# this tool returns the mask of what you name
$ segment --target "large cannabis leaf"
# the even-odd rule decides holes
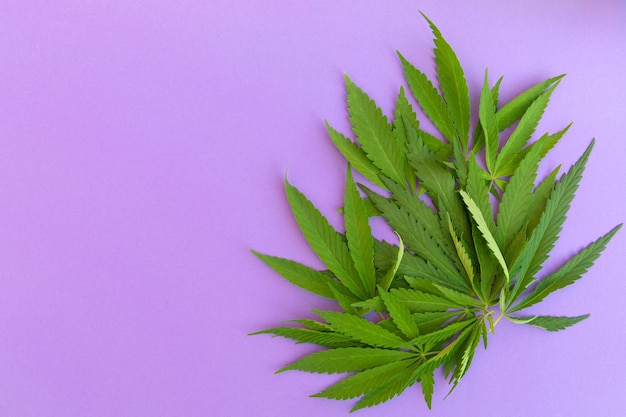
[[[347,373],[351,375],[313,396],[335,399],[360,398],[352,411],[386,401],[419,382],[426,402],[431,407],[435,370],[442,368],[453,389],[467,372],[481,338],[486,349],[488,336],[502,318],[556,332],[589,317],[537,316],[522,313],[555,291],[577,281],[593,264],[621,224],[590,244],[550,274],[542,274],[541,268],[555,244],[592,149],[593,141],[575,164],[557,179],[559,169],[537,182],[537,170],[542,159],[567,131],[569,126],[554,134],[545,134],[531,143],[532,137],[553,92],[563,76],[553,77],[527,90],[505,104],[498,103],[501,78],[492,86],[486,70],[478,110],[479,120],[470,137],[470,102],[462,65],[436,26],[426,18],[434,36],[438,88],[399,53],[406,80],[416,102],[439,132],[424,132],[402,87],[399,92],[391,123],[371,98],[346,75],[348,110],[356,142],[326,124],[332,141],[348,162],[343,209],[345,232],[336,231],[306,196],[286,180],[287,196],[294,215],[309,245],[328,269],[320,272],[297,262],[254,252],[261,260],[292,283],[321,296],[336,300],[343,312],[315,311],[320,320],[292,320],[300,326],[286,326],[257,331],[326,347],[284,367],[278,371],[297,370],[316,373]],[[382,216],[399,237],[396,245],[375,238],[368,220],[373,216]],[[354,181],[352,168],[377,187],[378,191]],[[502,133],[510,126],[508,138]]]

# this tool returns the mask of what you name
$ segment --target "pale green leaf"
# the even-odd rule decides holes
[[[309,319],[296,319],[292,320],[287,321],[300,324],[306,328],[311,330],[331,332],[333,331],[332,327],[328,324]]]
[[[449,231],[451,236],[459,258],[465,271],[468,278],[470,284],[473,284],[474,276],[474,270],[471,259],[467,251],[457,236],[453,226],[450,219],[449,214],[447,217],[449,227]]]
[[[495,239],[491,233],[483,216],[479,208],[470,196],[465,191],[461,190],[460,193],[477,226],[485,240],[489,248],[498,261],[508,281],[509,277],[509,271],[500,249]]]
[[[475,159],[470,159],[468,166],[468,173],[465,191],[474,201],[482,214],[488,228],[492,234],[496,234],[496,225],[494,219],[493,207],[490,199],[488,182],[486,181],[485,176],[486,172],[480,167]]]
[[[384,291],[387,291],[389,289],[403,258],[404,252],[404,245],[401,237],[398,235],[399,242],[399,246],[397,252],[396,259],[394,263],[391,267],[385,274],[381,282],[381,285]]]

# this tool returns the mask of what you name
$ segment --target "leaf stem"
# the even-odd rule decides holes
[[[493,324],[493,327],[495,327],[502,318],[505,317],[505,314],[501,312],[496,319]]]

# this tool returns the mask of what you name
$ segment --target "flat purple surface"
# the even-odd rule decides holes
[[[485,66],[494,80],[503,73],[502,98],[507,99],[540,80],[566,72],[538,131],[555,131],[575,120],[574,126],[541,166],[545,173],[559,164],[570,166],[594,136],[598,141],[550,265],[557,263],[626,218],[626,139],[626,4],[623,0],[437,1],[122,1],[4,1],[0,6],[0,417],[345,416],[353,403],[307,398],[338,378],[294,372],[273,375],[276,369],[314,349],[284,339],[245,335],[290,319],[309,316],[312,308],[331,308],[331,304],[284,281],[250,254],[249,248],[319,266],[292,219],[283,189],[284,172],[339,226],[345,164],[325,133],[324,118],[347,133],[343,71],[389,111],[403,78],[395,50],[432,75],[432,37],[418,10],[432,18],[452,45],[465,68],[473,104],[477,104]],[[554,333],[502,322],[486,351],[479,349],[470,372],[451,396],[443,401],[448,388],[438,376],[432,412],[427,411],[417,387],[381,407],[360,411],[360,416],[626,416],[625,302],[626,286],[622,265],[625,237],[622,231],[583,280],[550,297],[534,311],[553,314],[592,314],[590,319],[564,332]]]

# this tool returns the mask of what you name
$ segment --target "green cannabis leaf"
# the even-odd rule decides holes
[[[347,161],[343,207],[344,231],[337,231],[303,193],[285,179],[286,196],[303,235],[327,269],[320,271],[291,260],[253,252],[262,261],[292,283],[315,294],[337,301],[339,311],[312,311],[320,318],[291,320],[296,325],[271,328],[252,334],[270,334],[325,347],[282,368],[278,372],[297,370],[314,373],[349,373],[347,377],[312,396],[333,399],[359,399],[351,411],[383,403],[419,383],[426,403],[431,408],[436,369],[442,368],[452,391],[468,371],[481,339],[486,349],[488,339],[501,319],[554,331],[562,330],[587,318],[588,314],[571,317],[534,315],[522,312],[577,280],[594,264],[621,224],[579,251],[554,272],[542,273],[542,267],[556,243],[595,141],[570,169],[559,177],[559,167],[538,182],[537,173],[542,159],[568,131],[569,125],[554,134],[546,133],[533,141],[533,136],[552,95],[564,75],[546,79],[503,105],[498,101],[502,77],[492,86],[485,70],[476,126],[470,130],[471,111],[467,83],[459,60],[434,23],[424,16],[434,35],[437,84],[398,53],[411,95],[438,132],[424,132],[402,86],[399,92],[392,120],[387,118],[373,100],[346,75],[348,113],[355,139],[350,139],[325,122],[332,142]],[[375,238],[369,218],[380,215],[399,237],[395,244]],[[353,169],[372,184],[356,184]]]

